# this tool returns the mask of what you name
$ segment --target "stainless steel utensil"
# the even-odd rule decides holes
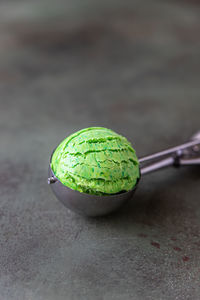
[[[50,164],[48,174],[49,175],[48,182],[51,186],[54,193],[61,202],[68,208],[80,214],[88,216],[100,216],[108,214],[116,210],[121,207],[124,203],[132,197],[138,185],[139,180],[134,188],[131,191],[111,195],[101,196],[93,195],[79,192],[71,189],[61,183],[56,177],[52,170]],[[186,143],[139,159],[140,165],[140,170],[141,176],[168,166],[173,166],[175,167],[193,165],[200,165],[200,130]],[[51,163],[51,157],[50,160]]]

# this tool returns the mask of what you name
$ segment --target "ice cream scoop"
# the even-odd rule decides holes
[[[53,152],[50,159],[48,183],[51,184],[52,190],[60,201],[67,207],[75,212],[89,216],[101,216],[112,212],[119,208],[126,201],[131,198],[139,182],[140,176],[170,165],[175,166],[200,164],[200,131],[188,142],[179,146],[156,153],[142,158],[138,160],[135,151],[130,143],[126,138],[109,129],[98,127],[91,127],[79,131],[64,139]]]

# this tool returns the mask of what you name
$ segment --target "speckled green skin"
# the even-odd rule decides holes
[[[62,183],[70,188],[81,192],[98,195],[105,194],[113,194],[132,189],[136,184],[137,180],[139,177],[139,163],[135,151],[125,137],[119,135],[112,130],[100,127],[93,127],[89,128],[83,129],[71,135],[61,142],[53,154],[51,162],[51,167],[55,175]]]

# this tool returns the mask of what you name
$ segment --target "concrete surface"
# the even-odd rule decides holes
[[[115,215],[97,219],[86,219],[67,210],[55,198],[46,182],[49,156],[53,148],[67,135],[81,128],[96,125],[109,127],[128,137],[140,156],[183,142],[196,130],[200,128],[200,10],[199,1],[88,1],[1,1],[0,6],[0,215],[0,300],[62,300],[66,299],[107,300],[157,300],[200,300],[200,168],[168,169],[145,177],[131,202]]]

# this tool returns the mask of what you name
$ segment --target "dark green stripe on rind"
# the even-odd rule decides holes
[[[58,179],[65,185],[71,188],[82,192],[94,194],[114,194],[123,191],[128,191],[134,187],[139,177],[139,163],[135,151],[127,140],[127,139],[117,134],[111,130],[103,128],[96,127],[92,128],[84,129],[68,137],[58,146],[53,155],[52,158],[51,166]]]

